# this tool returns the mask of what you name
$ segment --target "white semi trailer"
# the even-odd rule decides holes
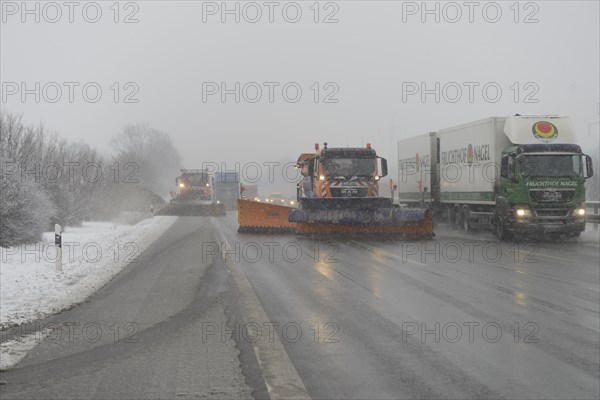
[[[493,117],[398,141],[398,190],[400,203],[408,205],[426,205],[433,211],[436,221],[445,220],[462,229],[492,228],[501,239],[508,239],[516,233],[559,233],[577,237],[585,228],[585,179],[593,175],[591,158],[583,154],[576,140],[572,122],[569,117],[549,116]]]

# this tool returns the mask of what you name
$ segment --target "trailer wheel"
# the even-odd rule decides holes
[[[452,216],[451,220],[453,229],[454,228],[460,230],[462,222],[460,206],[456,205],[455,205],[452,211]]]
[[[468,206],[463,206],[462,212],[461,215],[462,228],[465,232],[469,232],[470,230],[469,219],[469,215],[470,211]]]

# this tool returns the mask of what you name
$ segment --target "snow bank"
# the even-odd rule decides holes
[[[135,262],[137,257],[155,241],[176,221],[177,217],[160,216],[142,221],[135,225],[118,225],[108,222],[89,222],[78,228],[69,228],[63,234],[63,272],[55,272],[56,249],[54,245],[54,232],[45,233],[40,243],[4,248],[0,248],[0,330],[21,324],[65,310],[83,301],[104,285],[131,262]]]

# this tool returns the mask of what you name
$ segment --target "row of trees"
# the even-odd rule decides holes
[[[85,143],[68,141],[42,127],[25,126],[20,116],[0,111],[0,165],[1,169],[0,222],[0,247],[33,242],[39,240],[42,232],[53,228],[54,222],[66,226],[76,226],[89,219],[110,219],[122,211],[137,211],[148,210],[151,204],[158,208],[164,201],[158,194],[167,194],[180,166],[180,157],[168,134],[152,128],[146,124],[128,125],[110,141],[114,152],[108,155],[102,154]]]

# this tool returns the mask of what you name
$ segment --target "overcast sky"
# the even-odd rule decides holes
[[[423,15],[422,2],[366,1],[307,2],[237,3],[240,22],[235,23],[236,13],[221,15],[222,2],[164,1],[112,2],[76,2],[72,9],[60,2],[48,6],[43,2],[27,2],[31,14],[24,13],[22,2],[2,1],[1,52],[2,109],[23,114],[26,123],[42,123],[64,136],[108,150],[109,139],[129,123],[145,122],[171,134],[189,169],[203,162],[294,161],[300,153],[310,151],[315,143],[327,141],[331,146],[358,146],[369,141],[382,156],[395,160],[395,140],[487,117],[515,114],[571,114],[581,139],[598,146],[588,135],[588,129],[598,135],[600,71],[599,58],[599,1],[548,1],[526,2],[473,2],[471,8],[461,2],[427,2],[430,13]],[[35,92],[35,82],[40,82],[39,104],[32,93],[21,98],[22,83]],[[220,89],[222,81],[231,92],[222,103],[220,93],[212,94],[206,90]],[[240,103],[235,103],[235,82],[240,82]],[[97,87],[103,91],[99,101],[92,103]],[[422,82],[431,92],[421,99]],[[57,87],[62,87],[62,96],[54,103]],[[297,87],[303,91],[298,101],[293,103]],[[69,84],[74,89],[73,102],[69,102]],[[257,85],[263,96],[254,103]],[[87,83],[87,101],[81,92]],[[273,88],[273,103],[269,98],[269,88]],[[234,9],[237,2],[228,2],[228,8]],[[287,99],[281,90],[287,84]],[[436,103],[436,81],[440,84]],[[463,89],[458,99],[456,87]]]

